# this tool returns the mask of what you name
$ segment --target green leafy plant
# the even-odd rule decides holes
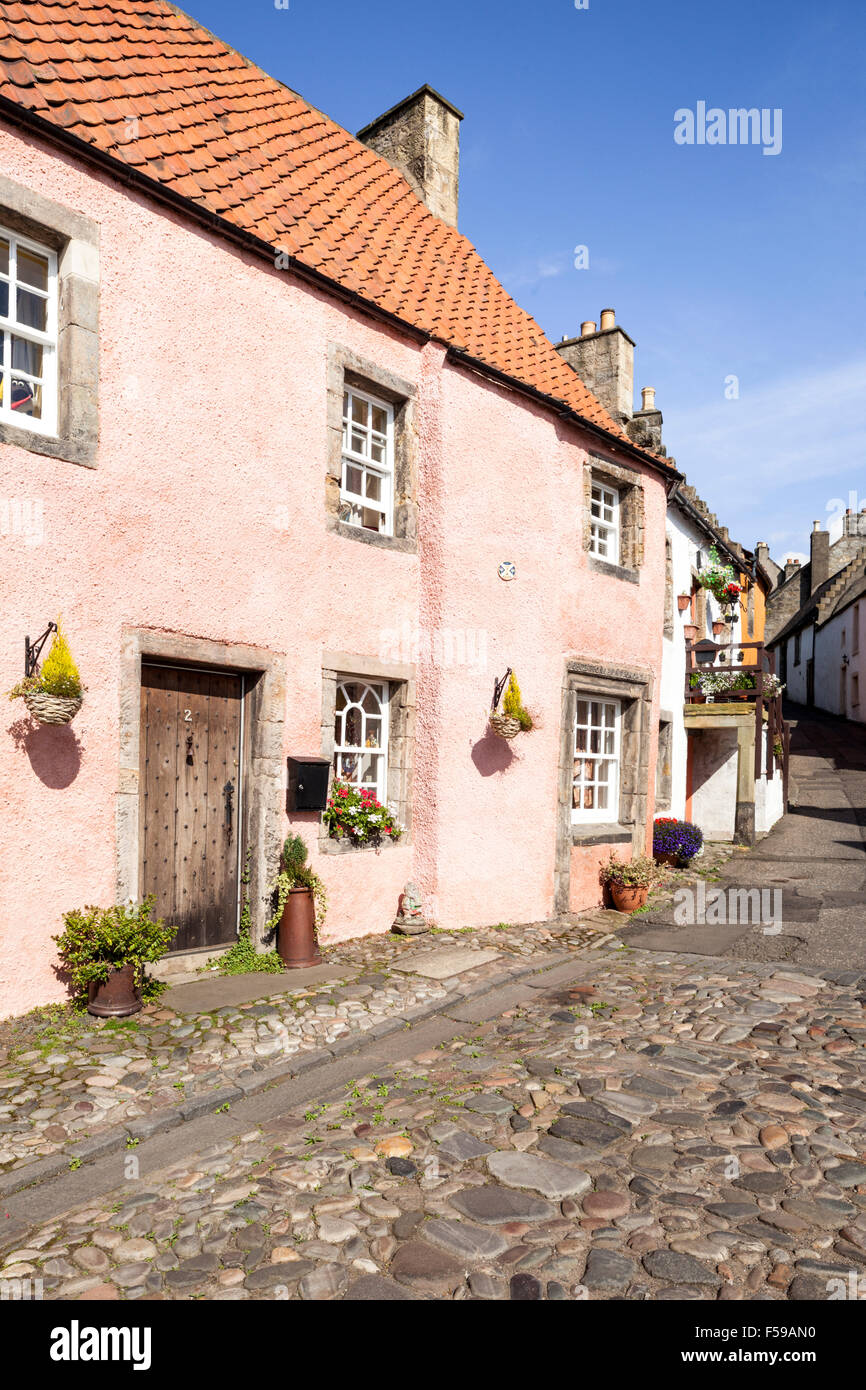
[[[278,927],[290,892],[293,888],[302,887],[312,890],[315,906],[315,935],[317,941],[319,931],[325,919],[327,908],[327,898],[324,882],[307,863],[308,848],[302,836],[296,835],[285,839],[281,858],[282,868],[267,890],[275,896],[275,911],[266,924],[266,931],[270,932]]]
[[[709,552],[708,563],[699,573],[698,580],[702,587],[712,593],[719,603],[728,604],[733,603],[738,599],[741,589],[737,583],[733,567],[729,564],[723,563],[716,548],[712,547]]]
[[[225,976],[253,973],[281,973],[286,968],[277,951],[258,952],[252,939],[251,914],[248,890],[250,878],[250,864],[251,850],[248,849],[245,856],[244,869],[241,877],[242,889],[242,904],[238,939],[231,948],[220,957],[217,963],[218,973]]]
[[[659,869],[654,860],[647,856],[638,856],[629,861],[620,861],[614,851],[600,867],[600,878],[603,883],[620,885],[624,887],[651,887],[658,881],[660,874]]]
[[[756,690],[757,683],[756,676],[749,672],[737,672],[715,669],[711,671],[694,672],[690,674],[689,685],[691,689],[699,689],[702,695],[713,695],[736,691],[745,691]],[[775,673],[763,672],[762,696],[769,699],[781,694],[785,688]]]
[[[342,780],[334,780],[327,807],[323,813],[323,821],[331,838],[340,839],[345,837],[355,844],[379,844],[387,840],[398,841],[403,832],[394,814],[379,801],[371,789],[358,787]]]
[[[79,672],[70,650],[62,625],[59,620],[49,653],[38,672],[16,684],[9,692],[9,700],[23,697],[26,693],[37,692],[69,698],[80,698],[84,691]]]
[[[512,671],[503,700],[502,711],[505,716],[516,719],[519,723],[522,731],[527,732],[533,728],[533,720],[523,703],[522,696],[519,685]]]
[[[138,904],[121,904],[106,908],[88,906],[64,914],[65,931],[53,937],[77,995],[86,997],[90,983],[106,981],[112,970],[130,964],[134,966],[135,985],[148,998],[165,988],[164,983],[145,979],[145,963],[157,961],[164,955],[176,933],[176,928],[152,917],[155,898],[151,895]]]

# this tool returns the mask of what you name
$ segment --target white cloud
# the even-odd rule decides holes
[[[537,285],[543,281],[560,276],[566,268],[564,263],[553,258],[544,256],[539,258],[533,263],[525,264],[514,270],[505,273],[500,277],[503,285],[512,293],[519,289]]]
[[[739,399],[726,400],[720,383],[719,398],[681,413],[672,411],[664,433],[668,450],[732,535],[748,546],[757,538],[767,538],[776,554],[799,554],[816,518],[825,526],[838,517],[839,499],[854,491],[866,499],[866,468],[863,463],[862,415],[866,392],[866,361],[857,361],[765,384],[751,392],[746,378],[739,378]]]

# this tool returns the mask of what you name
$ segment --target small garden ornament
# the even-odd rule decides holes
[[[418,935],[427,932],[429,928],[424,913],[420,892],[412,882],[408,882],[401,895],[398,914],[392,925],[392,931],[399,934],[408,935]]]

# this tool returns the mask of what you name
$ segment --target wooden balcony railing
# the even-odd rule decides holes
[[[705,639],[686,643],[685,701],[687,705],[702,703],[723,704],[754,701],[756,727],[755,750],[755,778],[760,778],[763,768],[769,780],[777,767],[782,772],[784,804],[787,808],[790,740],[790,727],[782,716],[782,695],[774,691],[775,681],[767,681],[768,676],[776,677],[776,653],[767,650],[763,642],[748,640],[727,643]],[[698,678],[703,675],[730,679],[732,687],[740,677],[744,688],[719,689],[707,696],[701,689]],[[766,737],[765,752],[763,733]]]

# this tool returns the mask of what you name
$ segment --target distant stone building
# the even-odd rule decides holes
[[[866,674],[860,647],[860,633],[866,589],[866,507],[860,512],[846,511],[841,537],[831,545],[829,535],[816,520],[811,537],[810,560],[804,565],[789,559],[780,577],[780,583],[770,594],[767,605],[768,646],[776,653],[777,667],[791,700],[863,723],[860,691]]]

